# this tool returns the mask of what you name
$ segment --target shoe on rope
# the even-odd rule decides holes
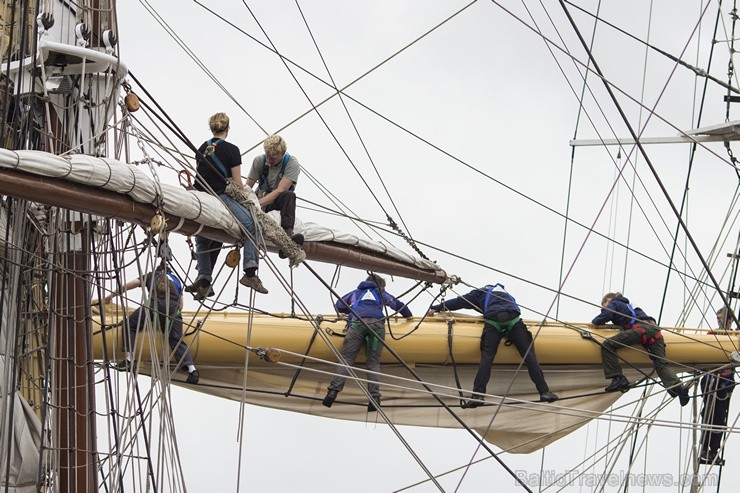
[[[605,392],[614,392],[619,391],[623,392],[627,391],[630,385],[629,381],[622,375],[613,378],[611,383],[605,388]]]
[[[559,397],[555,394],[551,392],[547,391],[540,394],[540,401],[543,402],[549,402],[547,403],[553,402],[559,399]]]
[[[330,389],[327,393],[322,402],[322,403],[325,407],[330,408],[333,404],[336,399],[338,392],[337,390]]]
[[[119,371],[131,371],[133,367],[132,362],[126,359],[124,359],[113,365],[113,368]]]
[[[189,372],[186,382],[190,384],[198,384],[199,380],[199,374],[198,370],[193,370],[195,371]]]
[[[377,412],[377,411],[380,406],[380,398],[372,398],[369,402],[367,406],[367,412]]]
[[[462,404],[462,409],[467,409],[476,408],[485,405],[484,398],[482,395],[473,394],[470,399]]]
[[[203,300],[207,297],[215,295],[215,292],[211,283],[208,279],[202,278],[197,280],[192,284],[186,287],[184,291],[194,293],[194,300],[199,301]]]

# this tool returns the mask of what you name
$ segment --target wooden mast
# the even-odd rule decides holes
[[[98,491],[96,483],[96,426],[95,399],[91,342],[92,334],[87,312],[90,290],[87,279],[90,255],[88,237],[84,230],[85,224],[78,220],[64,220],[61,226],[71,233],[60,237],[55,265],[59,266],[53,276],[55,314],[53,324],[54,352],[53,356],[58,404],[56,421],[59,426],[59,481],[60,491],[78,492]],[[66,218],[82,219],[79,213],[64,211]]]

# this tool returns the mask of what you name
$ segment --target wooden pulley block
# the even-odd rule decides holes
[[[239,265],[240,257],[240,252],[236,249],[234,249],[227,254],[226,259],[226,265],[232,269],[238,266]]]
[[[140,102],[138,96],[132,92],[128,92],[124,98],[124,102],[128,111],[133,112],[137,111],[140,107]]]
[[[281,353],[279,350],[272,348],[267,348],[264,354],[264,360],[271,363],[276,363],[280,361],[281,359]]]
[[[150,222],[150,227],[152,231],[157,233],[161,232],[164,228],[166,224],[164,217],[160,214],[155,214],[152,218]]]

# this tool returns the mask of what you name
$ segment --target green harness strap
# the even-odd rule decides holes
[[[157,304],[154,300],[151,303],[151,310],[154,315],[153,320],[153,324],[155,329],[157,329],[159,324],[159,313]],[[167,321],[167,325],[164,331],[167,334],[169,330],[173,321],[177,316],[181,315],[181,310],[177,309],[174,314],[166,315]]]
[[[507,322],[499,322],[487,319],[485,319],[485,322],[501,333],[505,336],[509,335],[513,327],[517,323],[521,320],[521,316],[517,316],[517,317]]]
[[[358,331],[365,340],[366,344],[366,357],[369,357],[371,351],[377,351],[379,343],[380,335],[386,330],[384,325],[380,327],[368,329],[362,322],[353,321],[349,323],[350,327]]]

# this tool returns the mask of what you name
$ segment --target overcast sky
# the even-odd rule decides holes
[[[120,54],[129,69],[197,146],[210,136],[206,118],[223,110],[232,117],[230,137],[250,164],[265,134],[280,131],[305,170],[361,217],[386,224],[385,210],[421,244],[420,249],[449,273],[473,285],[504,282],[524,308],[525,319],[542,319],[545,315],[575,322],[590,321],[605,290],[620,289],[649,313],[658,316],[663,299],[676,222],[661,185],[680,209],[689,161],[689,146],[682,143],[647,147],[651,164],[662,185],[636,150],[627,147],[619,161],[616,148],[579,148],[571,161],[570,138],[627,137],[630,133],[594,73],[579,111],[586,57],[560,7],[553,3],[548,17],[539,5],[529,5],[534,22],[520,2],[382,1],[118,1]],[[237,443],[238,404],[173,388],[180,454],[189,491],[393,491],[423,480],[426,475],[385,424],[352,423],[246,406],[244,443]],[[602,25],[595,31],[594,56],[605,77],[619,88],[614,91],[627,119],[645,137],[674,136],[696,124],[703,81],[629,36]],[[620,28],[690,63],[705,67],[716,12],[707,10],[700,27],[696,24],[705,2],[658,2],[652,14],[648,2],[628,1],[603,5],[601,15]],[[698,150],[691,176],[687,222],[703,256],[708,257],[736,192],[737,176],[720,143]],[[600,439],[614,433],[608,422],[596,422],[538,454],[502,457],[512,470],[565,472],[592,453]],[[437,474],[465,464],[476,454],[477,444],[465,431],[401,427],[404,437],[429,469]],[[717,306],[720,300],[707,288],[682,316],[693,281],[672,275],[660,322],[667,325],[708,327],[703,313]],[[492,459],[441,481],[447,491],[515,490],[514,480]],[[687,433],[658,429],[649,446],[651,472],[681,473],[686,464]],[[331,313],[330,300],[320,283],[301,267],[294,272],[297,293],[313,313]],[[308,201],[330,205],[328,199],[304,173],[297,190],[302,219],[331,225],[345,225],[330,215],[307,208]],[[259,274],[271,292],[258,299],[258,309],[290,311],[290,299],[264,264]],[[711,83],[701,126],[723,123],[725,90]],[[724,289],[727,284],[726,255],[737,237],[738,224],[731,225],[729,241],[716,247],[713,271]],[[683,236],[674,263],[698,277],[703,270],[697,256]],[[337,292],[352,290],[365,273],[345,268],[337,282]],[[592,40],[594,21],[573,7],[570,10],[585,39]],[[711,73],[727,82],[727,56],[716,58]],[[624,181],[609,193],[625,158],[637,167],[637,180],[628,163]],[[571,297],[553,308],[561,273],[568,273],[562,290]],[[335,97],[309,112],[334,92],[326,83],[332,81],[353,99]],[[627,255],[599,235],[615,238],[639,252]],[[388,286],[390,293],[405,292],[411,280],[395,279]],[[690,420],[673,402],[664,419]],[[722,478],[725,492],[739,477],[728,467]],[[670,449],[656,472],[657,441]],[[421,298],[410,308],[421,316],[432,297]],[[289,61],[285,62],[251,38],[273,46]],[[412,45],[412,42],[462,9],[462,12]],[[719,38],[731,27],[723,14]],[[163,27],[164,23],[187,48],[179,46]],[[656,114],[641,109],[634,101],[642,99]],[[320,267],[327,280],[334,274],[332,266]],[[573,221],[563,239],[566,211]],[[593,12],[599,2],[577,2]],[[555,47],[532,31],[537,25]],[[726,454],[738,456],[734,440]],[[437,490],[429,484],[408,491]],[[176,177],[163,171],[161,177],[174,183]]]

